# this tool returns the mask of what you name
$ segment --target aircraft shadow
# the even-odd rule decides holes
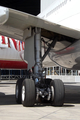
[[[77,103],[75,104],[80,103],[80,85],[76,84],[72,85],[68,84],[70,85],[65,85],[65,98],[64,102],[67,103]]]
[[[0,92],[0,105],[13,105],[17,104],[15,100],[15,95],[14,94],[10,95],[5,95],[4,93]]]

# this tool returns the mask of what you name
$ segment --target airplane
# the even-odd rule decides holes
[[[56,65],[56,64],[69,69],[78,70],[80,69],[80,30],[74,27],[72,28],[68,26],[64,25],[61,24],[63,23],[57,24],[56,22],[50,21],[40,17],[40,14],[39,16],[35,16],[19,11],[9,8],[0,6],[0,34],[5,36],[25,42],[24,53],[24,59],[28,64],[28,68],[31,69],[33,65],[34,67],[32,79],[27,79],[22,78],[17,81],[16,86],[16,93],[15,91],[16,99],[17,103],[22,103],[24,107],[25,106],[27,107],[34,106],[35,102],[40,100],[41,101],[49,101],[52,105],[57,106],[61,106],[64,104],[65,90],[64,84],[61,80],[57,79],[52,80],[52,79],[47,78],[46,80],[44,73],[43,75],[43,67],[48,66],[52,66]],[[72,17],[69,15],[71,14],[66,14],[65,21],[67,18],[71,18],[71,19],[75,17],[75,11],[78,12],[79,8],[79,0],[77,0],[78,4],[78,10],[73,10]],[[71,2],[72,2],[72,8],[74,8],[76,4],[73,4],[74,0],[73,1],[70,0],[70,1],[66,0],[65,5],[68,6],[66,5],[71,5]],[[62,9],[59,5],[60,10],[64,10],[64,6]],[[50,17],[53,18],[51,16],[48,16],[47,19]],[[66,6],[65,9],[65,10],[68,9]],[[52,11],[50,11],[50,15],[51,15]],[[69,8],[69,11],[71,7],[71,6]],[[54,9],[53,12],[56,11]],[[72,23],[75,24],[75,22]]]
[[[0,35],[0,68],[4,69],[8,68],[6,69],[11,69],[9,68],[14,69],[27,69],[28,63],[23,60],[24,56],[24,42],[20,42],[20,41],[15,39],[3,36]]]

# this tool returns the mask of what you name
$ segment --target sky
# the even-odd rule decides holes
[[[28,13],[34,15],[38,15],[40,12],[40,0],[0,0],[0,6],[3,6],[15,9]]]

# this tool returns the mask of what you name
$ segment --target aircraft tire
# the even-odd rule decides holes
[[[23,78],[19,78],[21,79],[18,79],[16,83],[15,94],[16,102],[19,104],[23,103],[22,102],[21,94],[22,88],[22,83],[24,79]]]
[[[56,80],[51,81],[50,86],[52,90],[51,89],[52,93],[51,104],[55,106],[62,106],[64,102],[65,90],[64,85],[62,81],[58,79],[54,79]]]
[[[32,107],[33,106],[35,102],[36,97],[35,93],[36,95],[35,89],[35,85],[33,80],[31,79],[26,79],[23,81],[22,88],[22,102],[23,106],[28,107]]]

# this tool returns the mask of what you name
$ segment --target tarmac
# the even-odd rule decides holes
[[[6,80],[2,81],[0,81],[0,120],[80,120],[80,83],[64,83],[65,85],[65,98],[64,105],[61,107],[57,107],[51,106],[51,104],[50,103],[46,103],[36,104],[32,107],[23,107],[22,104],[17,104],[15,100],[15,85],[16,81],[15,80],[11,81],[13,80],[4,81]]]

